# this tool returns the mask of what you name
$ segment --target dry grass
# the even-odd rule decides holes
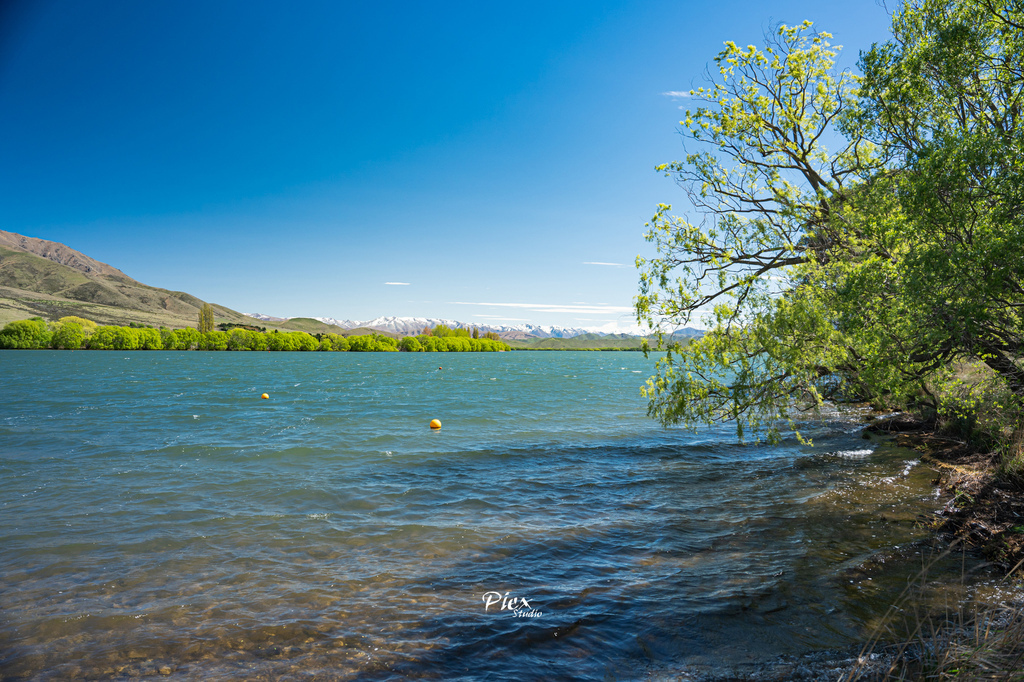
[[[963,546],[957,543],[926,564],[885,616],[861,652],[857,663],[843,680],[1024,680],[1024,595],[1019,588],[1019,565],[997,585],[974,588],[969,599],[960,599],[942,609],[936,609],[936,586],[929,579],[929,568]]]

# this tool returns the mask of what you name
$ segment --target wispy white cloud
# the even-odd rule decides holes
[[[583,264],[588,265],[606,266],[619,267],[627,267],[623,264],[610,262],[583,262]]]
[[[667,96],[675,98],[690,98],[690,91],[667,91],[660,94]]]
[[[518,318],[494,315],[475,314],[474,317],[479,318],[494,320],[522,322],[527,322],[530,320],[527,318]]]
[[[385,285],[398,286],[409,286],[410,284],[411,283],[403,282],[385,282]]]
[[[599,313],[628,313],[634,310],[632,306],[593,305],[571,304],[502,303],[484,302],[452,302],[453,305],[462,305],[526,309],[534,312],[551,313],[571,313],[576,314]]]

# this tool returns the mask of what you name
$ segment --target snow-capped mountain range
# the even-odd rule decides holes
[[[348,329],[358,327],[372,328],[399,334],[414,334],[422,332],[426,327],[432,328],[442,324],[450,328],[478,329],[482,332],[521,332],[529,336],[567,338],[587,333],[591,330],[579,328],[568,328],[553,326],[529,325],[493,325],[471,324],[454,320],[435,318],[385,316],[366,321],[341,320],[321,317],[313,318],[325,323]]]
[[[569,338],[588,333],[606,334],[611,333],[622,333],[641,334],[640,328],[628,330],[600,328],[576,328],[530,324],[510,325],[472,324],[455,320],[435,318],[385,316],[366,321],[340,320],[329,317],[314,317],[318,321],[345,329],[361,328],[371,328],[398,334],[412,335],[422,332],[424,328],[444,325],[451,328],[478,329],[482,332],[493,332],[501,334],[521,334],[525,337],[558,338]],[[278,321],[282,319],[258,313],[244,313],[249,316],[257,319]]]

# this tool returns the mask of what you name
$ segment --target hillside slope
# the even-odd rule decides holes
[[[77,315],[104,324],[125,325],[132,322],[156,326],[180,327],[195,326],[203,301],[187,293],[148,286],[129,277],[119,270],[59,243],[0,231],[0,326],[12,320],[38,316],[51,321],[67,315]],[[253,319],[226,307],[213,304],[216,322],[251,324]],[[274,328],[291,329],[286,321],[267,325]],[[327,325],[315,331],[337,331]]]

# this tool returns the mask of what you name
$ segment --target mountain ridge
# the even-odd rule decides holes
[[[120,270],[61,243],[0,230],[0,326],[14,320],[37,316],[52,320],[71,315],[88,318],[101,324],[125,325],[130,323],[158,326],[178,327],[195,326],[204,301],[188,293],[150,286],[133,279]],[[250,318],[225,306],[211,302],[216,321],[240,324],[252,323]],[[317,323],[319,331],[331,331],[331,327]]]
[[[599,329],[566,327],[554,325],[500,325],[469,323],[445,318],[406,317],[382,316],[371,320],[359,321],[346,319],[341,321],[330,317],[316,317],[312,319],[347,330],[357,328],[368,328],[396,335],[418,335],[427,327],[433,328],[442,324],[451,328],[477,329],[482,333],[493,332],[507,340],[543,339],[547,338],[566,339],[587,335],[594,335],[619,339],[626,337],[645,338],[652,336],[636,330],[636,333],[618,331],[608,332]],[[695,328],[685,327],[674,331],[669,335],[683,338],[700,337],[704,332]],[[279,318],[257,313],[244,313],[248,316],[265,321],[292,319],[297,318]]]

